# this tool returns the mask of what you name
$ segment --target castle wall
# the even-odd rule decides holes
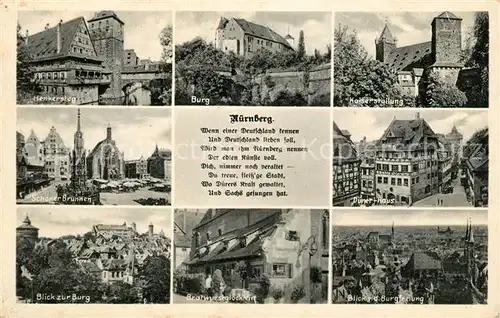
[[[328,105],[330,105],[331,79],[331,64],[326,64],[312,70],[309,74],[308,105],[318,105],[319,102],[322,107],[323,106],[326,98],[328,101]]]
[[[277,97],[278,93],[283,90],[287,91],[292,94],[297,92],[301,93],[305,97],[309,96],[306,86],[305,72],[278,72],[274,73],[270,72],[266,74],[258,75],[254,78],[253,94],[252,95],[255,103],[263,102],[268,93],[270,99],[273,100]],[[274,84],[274,87],[269,87],[265,80],[268,76]]]

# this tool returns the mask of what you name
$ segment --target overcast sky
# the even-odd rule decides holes
[[[70,208],[26,207],[21,206],[17,210],[17,226],[21,225],[27,214],[31,220],[31,224],[39,229],[39,237],[46,237],[55,238],[66,235],[82,235],[91,230],[93,225],[98,224],[109,224],[120,225],[126,222],[129,226],[132,222],[136,223],[137,230],[140,234],[147,232],[149,223],[152,222],[154,226],[154,233],[159,233],[162,229],[167,237],[171,238],[171,210],[164,208],[102,208],[88,208],[75,206]]]
[[[369,54],[373,57],[375,56],[375,39],[379,37],[387,20],[391,33],[396,37],[398,47],[430,41],[431,41],[431,23],[434,17],[439,15],[443,12],[339,12],[335,14],[335,26],[337,27],[339,23],[345,25],[349,26],[349,31],[355,29],[358,38]],[[463,19],[461,24],[462,28],[462,40],[465,41],[466,37],[466,32],[473,26],[474,18],[474,12],[451,12]]]
[[[347,130],[352,134],[351,141],[358,142],[366,135],[367,141],[378,140],[383,134],[391,122],[394,116],[398,119],[414,119],[418,111],[421,118],[425,119],[435,133],[439,133],[446,134],[450,132],[454,124],[455,124],[459,132],[463,134],[463,141],[464,143],[471,137],[474,132],[487,126],[488,122],[488,117],[487,110],[453,109],[454,110],[436,109],[407,109],[367,108],[347,108],[343,109],[335,109],[333,114],[334,120],[341,130]]]
[[[88,152],[92,150],[98,142],[106,138],[106,130],[109,122],[112,128],[112,137],[116,142],[119,149],[124,152],[125,160],[139,159],[143,154],[145,158],[150,156],[154,150],[157,142],[159,148],[171,148],[171,110],[165,107],[137,108],[132,107],[126,108],[103,108],[95,107],[89,108],[81,108],[81,127],[84,138],[84,146]],[[73,149],[73,141],[77,123],[77,107],[64,108],[58,107],[48,108],[36,107],[30,108],[18,107],[17,112],[17,131],[23,134],[27,140],[32,128],[39,140],[45,140],[52,126],[54,126],[68,148]]]
[[[214,42],[216,29],[221,17],[232,18],[242,18],[248,21],[263,25],[268,27],[284,37],[289,32],[295,39],[297,45],[300,31],[303,29],[306,49],[306,54],[314,54],[314,49],[318,49],[322,54],[327,51],[326,47],[332,43],[331,36],[331,23],[332,15],[328,12],[176,12],[176,23],[174,39],[177,44],[183,43],[189,41],[198,36],[209,42]]]
[[[172,25],[172,11],[114,11],[117,15],[124,23],[124,49],[134,49],[140,59],[149,59],[159,62],[162,49],[159,39],[159,35],[162,29],[169,25]],[[60,20],[67,21],[82,16],[84,17],[86,21],[94,17],[96,12],[82,11],[18,11],[18,20],[22,28],[22,35],[29,29],[29,34],[34,34],[44,30],[45,25],[55,26]]]
[[[339,209],[335,209],[332,213],[332,222],[333,226],[345,225],[348,226],[391,226],[393,221],[396,226],[404,226],[427,225],[431,226],[442,225],[465,225],[470,216],[473,225],[484,225],[488,224],[488,213],[486,209],[464,210],[439,210],[435,209],[429,210],[417,210],[405,208],[400,210],[375,210],[369,209],[363,210],[359,209],[355,210]]]

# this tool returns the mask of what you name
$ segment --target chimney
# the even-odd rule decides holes
[[[111,141],[112,139],[112,132],[111,127],[108,123],[106,138],[107,141]]]
[[[51,27],[50,26],[48,22],[45,26],[45,30],[47,30]]]
[[[28,45],[29,32],[30,31],[26,30],[25,40],[25,44]]]
[[[420,114],[418,111],[416,114],[416,119],[419,119],[420,118]]]
[[[62,21],[61,19],[57,26],[57,53],[59,54],[61,51],[61,29]]]

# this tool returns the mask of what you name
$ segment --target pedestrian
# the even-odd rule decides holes
[[[205,281],[205,287],[208,295],[210,298],[213,294],[212,287],[212,281],[211,274],[208,274],[208,275]]]

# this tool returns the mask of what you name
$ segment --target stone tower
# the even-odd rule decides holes
[[[116,98],[122,96],[121,78],[121,74],[123,67],[124,37],[124,22],[112,11],[103,11],[96,13],[94,17],[88,21],[90,36],[94,45],[98,55],[104,58],[104,65],[109,68],[111,72],[111,84],[107,91],[103,94],[105,98],[110,97]]]
[[[16,228],[16,236],[18,237],[22,237],[32,239],[37,239],[38,237],[38,231],[40,230],[32,225],[28,215],[26,215],[25,219],[22,224],[20,226]]]
[[[397,45],[397,40],[392,34],[387,24],[386,24],[379,38],[375,40],[376,52],[376,60],[383,62],[386,62],[388,57],[390,53],[396,49]]]
[[[149,238],[152,238],[153,236],[154,231],[153,233],[153,231],[154,227],[152,223],[150,222],[148,226],[148,234]]]
[[[456,64],[460,62],[461,46],[461,25],[462,19],[449,12],[444,12],[432,20],[432,56],[434,64]]]
[[[430,70],[438,75],[441,80],[449,83],[455,85],[457,80],[459,71],[464,66],[460,63],[461,47],[461,25],[462,19],[450,12],[444,12],[432,20],[432,59],[433,63],[430,67]]]
[[[71,183],[74,187],[78,186],[81,187],[85,186],[86,178],[86,153],[84,148],[84,144],[83,133],[81,129],[80,109],[78,109],[77,114],[77,129],[74,135],[74,147],[71,158],[72,172],[71,179]]]

